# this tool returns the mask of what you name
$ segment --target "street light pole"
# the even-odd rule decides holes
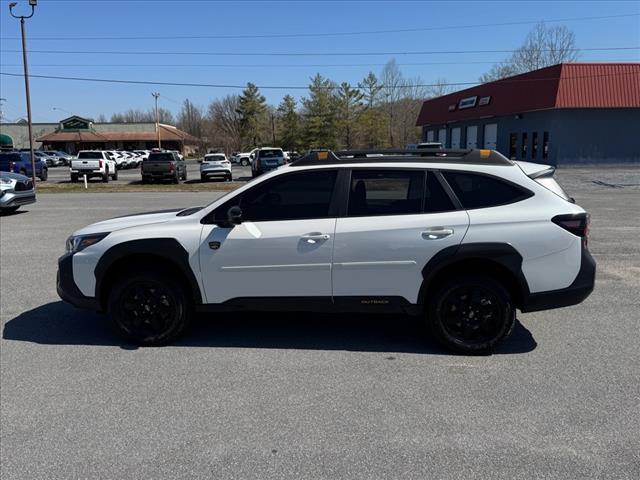
[[[160,150],[161,146],[161,139],[159,122],[158,101],[160,94],[160,93],[155,92],[157,93],[152,93],[153,98],[154,96],[155,102],[155,109],[156,127],[157,137],[158,147]]]
[[[13,14],[13,8],[18,4],[14,2],[9,4],[10,13],[12,17],[20,19],[21,27],[23,62],[26,100],[28,127],[29,143],[32,172],[32,179],[35,190],[36,186],[36,177],[35,158],[33,144],[31,106],[27,57],[25,19],[31,18],[34,14],[36,3],[37,5],[37,0],[29,0],[29,4],[31,7],[31,13],[27,16],[18,16]]]

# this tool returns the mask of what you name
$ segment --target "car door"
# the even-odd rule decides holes
[[[336,225],[332,268],[334,301],[339,302],[344,297],[355,297],[361,301],[386,303],[390,299],[377,297],[400,297],[411,303],[417,303],[423,268],[432,257],[444,248],[460,244],[468,228],[469,222],[468,214],[463,210],[457,210],[449,196],[445,191],[436,173],[419,169],[362,169],[352,169],[349,187],[349,197],[346,215],[338,219]]]
[[[331,260],[336,219],[335,211],[336,207],[335,189],[337,169],[321,169],[310,171],[294,171],[279,175],[259,183],[216,208],[203,227],[199,255],[202,279],[207,303],[221,303],[232,299],[264,297],[321,297],[329,301],[331,296]],[[234,226],[225,223],[229,209],[238,205],[242,211],[242,223]]]

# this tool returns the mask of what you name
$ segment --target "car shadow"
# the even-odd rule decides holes
[[[7,217],[11,216],[15,216],[27,213],[30,211],[28,210],[22,209],[25,207],[21,207],[21,209],[13,211],[5,211],[5,209],[0,209],[0,216],[7,216]]]
[[[331,314],[250,312],[235,312],[198,315],[188,333],[172,345],[186,347],[259,348],[276,349],[339,350],[366,352],[389,352],[446,355],[451,354],[424,334],[415,317],[397,315]],[[63,302],[59,301],[46,304],[23,313],[8,321],[4,326],[3,339],[50,345],[79,345],[118,346],[124,349],[133,349],[137,347],[119,339],[111,330],[107,316],[77,309]],[[530,332],[518,320],[512,336],[495,350],[493,354],[515,354],[531,352],[538,345]]]

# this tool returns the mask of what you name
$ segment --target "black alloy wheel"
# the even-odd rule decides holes
[[[449,349],[464,353],[486,353],[510,334],[515,323],[515,311],[509,293],[501,284],[492,278],[479,276],[454,279],[445,283],[436,294],[430,310],[429,318],[432,330],[438,340]]]
[[[160,272],[155,274],[142,274],[129,277],[116,284],[111,293],[109,300],[109,309],[115,331],[128,340],[143,345],[162,345],[179,336],[186,327],[188,321],[189,305],[183,288],[170,277]]]

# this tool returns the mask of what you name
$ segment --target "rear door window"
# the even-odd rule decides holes
[[[472,209],[483,208],[502,205],[517,202],[531,196],[530,192],[514,185],[493,177],[482,175],[464,172],[443,171],[442,173],[465,209]]]
[[[423,195],[425,185],[424,178],[425,172],[416,170],[352,170],[348,207],[348,216],[368,216],[414,214],[422,213]]]

